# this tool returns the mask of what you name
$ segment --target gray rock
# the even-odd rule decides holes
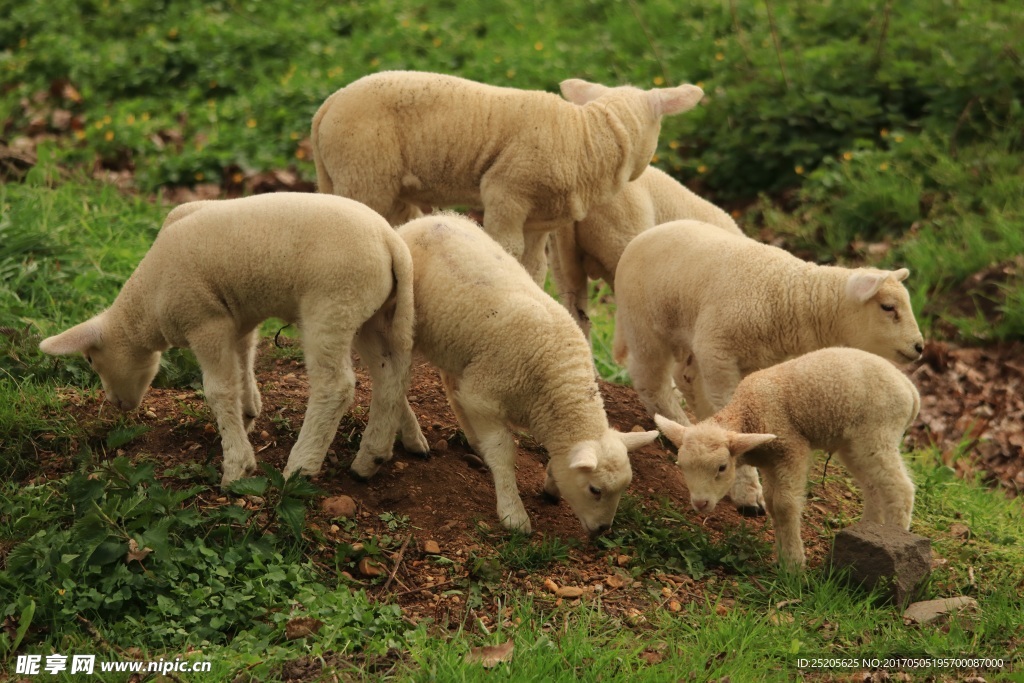
[[[910,600],[919,585],[929,576],[931,569],[931,543],[929,539],[909,532],[895,526],[864,522],[859,522],[838,532],[835,538],[831,558],[831,565],[837,569],[850,568],[850,580],[869,589],[879,586],[886,587],[889,599],[902,606]]]

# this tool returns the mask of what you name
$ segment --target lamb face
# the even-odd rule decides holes
[[[621,433],[610,429],[600,441],[584,441],[573,446],[567,458],[553,454],[549,464],[545,491],[556,499],[560,494],[567,500],[584,527],[594,537],[610,528],[622,494],[631,482],[632,474],[627,452],[652,442],[657,436],[657,431],[637,433]]]
[[[93,369],[99,376],[104,389],[106,400],[123,411],[133,410],[139,406],[144,395],[159,369],[160,353],[135,347],[104,323],[105,315],[101,314],[61,333],[43,340],[39,348],[45,353],[53,355],[66,355],[82,353]]]
[[[745,434],[727,430],[712,422],[705,421],[689,428],[657,414],[654,419],[661,430],[678,448],[677,464],[682,471],[694,510],[702,514],[708,514],[713,511],[719,501],[728,494],[736,478],[737,459],[742,454],[776,438],[774,434]]]
[[[909,294],[902,283],[910,273],[907,269],[888,271],[864,268],[853,271],[847,285],[847,294],[856,311],[847,323],[851,332],[850,345],[875,354],[896,363],[912,362],[920,358],[923,348],[923,338],[912,310]]]

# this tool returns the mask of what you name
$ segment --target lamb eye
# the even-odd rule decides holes
[[[718,471],[720,473],[724,473],[727,468],[727,464],[723,464],[719,466]]]
[[[589,488],[590,492],[594,495],[600,497],[602,490],[596,486],[590,485]]]
[[[890,304],[881,304],[881,309],[886,312],[894,312],[895,310],[895,306]]]

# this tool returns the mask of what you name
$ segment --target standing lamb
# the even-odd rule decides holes
[[[525,249],[524,224],[545,234],[564,223],[584,219],[591,207],[609,199],[644,171],[655,151],[662,117],[693,109],[704,93],[694,85],[648,91],[626,86],[611,88],[572,78],[560,84],[566,100],[552,93],[491,86],[456,77],[431,73],[396,71],[367,75],[332,94],[313,117],[311,139],[320,191],[358,199],[382,214],[395,226],[421,214],[420,207],[465,205],[484,209],[484,229],[521,263]],[[532,249],[527,267],[536,281],[543,282],[543,249]]]
[[[728,213],[694,193],[664,172],[651,166],[610,200],[592,209],[584,220],[565,225],[552,234],[552,275],[560,298],[589,339],[590,323],[587,314],[588,293],[587,288],[588,278],[604,280],[614,292],[616,268],[623,251],[631,240],[645,230],[672,220],[692,219],[715,225],[726,231],[739,236],[744,234]]]
[[[406,246],[384,219],[353,200],[314,194],[284,193],[221,201],[198,201],[176,207],[168,216],[156,240],[109,309],[39,344],[44,353],[62,355],[81,352],[100,377],[108,401],[123,410],[136,409],[158,369],[161,352],[172,346],[191,348],[202,368],[204,390],[220,432],[224,449],[223,486],[255,470],[256,460],[247,435],[262,407],[253,369],[258,324],[270,317],[299,322],[310,384],[310,397],[304,421],[284,472],[318,473],[339,422],[355,393],[350,349],[354,343],[371,376],[375,395],[359,452],[367,457],[390,457],[396,430],[401,429],[403,443],[408,450],[425,453],[430,449],[405,401],[413,342],[412,262]]]
[[[596,535],[611,526],[620,497],[632,478],[627,451],[653,442],[658,432],[622,433],[610,428],[593,371],[589,345],[566,311],[533,282],[527,272],[474,222],[451,213],[422,217],[398,229],[398,234],[407,242],[413,259],[416,320],[415,348],[439,369],[452,409],[471,446],[490,468],[495,482],[498,517],[507,528],[530,532],[531,523],[518,492],[515,473],[516,443],[509,425],[518,425],[530,431],[550,454],[544,491],[551,496],[564,495],[587,531]],[[379,463],[361,455],[352,463],[352,474],[365,479],[375,473]]]
[[[831,346],[848,346],[868,351],[895,362],[915,361],[923,351],[923,340],[902,282],[909,274],[908,270],[853,269],[808,263],[776,247],[732,235],[716,227],[695,221],[677,221],[651,228],[635,238],[623,252],[616,275],[616,325],[614,355],[620,364],[628,357],[628,369],[639,396],[651,414],[660,413],[683,424],[688,420],[673,394],[670,378],[674,378],[689,406],[701,420],[725,406],[743,376],[801,354]],[[763,512],[763,498],[755,470],[742,467],[730,496],[745,514]]]
[[[899,450],[904,433],[919,412],[920,398],[912,382],[889,362],[873,354],[850,348],[829,348],[812,352],[747,376],[738,384],[728,405],[709,418],[693,426],[685,426],[658,415],[654,417],[660,429],[679,449],[677,462],[684,475],[694,510],[708,515],[733,484],[739,464],[757,466],[764,476],[764,494],[775,529],[777,553],[781,564],[793,568],[803,568],[806,559],[799,530],[812,449],[835,452],[861,488],[864,501],[863,520],[909,529],[915,492]]]

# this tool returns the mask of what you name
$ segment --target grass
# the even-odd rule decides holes
[[[158,196],[169,189],[213,183],[228,193],[250,192],[266,172],[283,170],[307,182],[313,175],[306,141],[311,115],[330,92],[367,73],[396,68],[442,71],[501,85],[554,91],[565,76],[645,86],[701,81],[708,95],[699,110],[666,121],[655,161],[703,193],[746,209],[740,220],[750,235],[768,234],[816,260],[910,267],[914,306],[927,332],[964,341],[1024,339],[1024,192],[1021,180],[1020,17],[1008,3],[872,3],[775,4],[728,4],[583,0],[557,5],[503,0],[483,11],[446,4],[420,6],[386,0],[357,3],[146,3],[0,2],[0,117],[4,146],[30,148],[37,159],[28,171],[0,159],[0,424],[0,680],[13,675],[14,653],[95,652],[120,660],[134,647],[146,658],[186,656],[215,663],[208,680],[280,680],[295,662],[310,662],[343,679],[444,680],[664,680],[692,673],[697,679],[793,679],[797,655],[965,654],[1007,656],[1020,651],[1024,583],[1021,506],[956,477],[928,451],[909,456],[919,486],[913,531],[929,536],[945,563],[934,570],[925,598],[972,593],[982,609],[934,629],[905,626],[896,610],[818,570],[798,579],[775,572],[769,542],[745,525],[716,540],[671,505],[625,500],[602,552],[631,555],[629,577],[651,593],[654,607],[634,615],[600,594],[576,603],[502,587],[509,571],[540,575],[571,562],[576,547],[557,538],[508,537],[493,552],[466,559],[472,577],[454,588],[492,627],[468,620],[456,631],[407,624],[396,606],[378,603],[338,578],[364,556],[381,557],[399,546],[409,520],[382,516],[380,532],[325,557],[313,532],[300,533],[310,491],[266,473],[242,486],[265,503],[257,514],[236,506],[208,506],[217,476],[211,463],[159,473],[144,454],[131,464],[107,456],[142,435],[128,423],[107,417],[77,423],[66,413],[67,390],[96,391],[97,381],[83,360],[43,358],[37,341],[104,309],[141,258],[169,208]],[[598,370],[615,382],[629,381],[611,357],[615,300],[603,287],[592,296],[593,350]],[[199,387],[200,374],[191,353],[166,353],[158,385]],[[463,662],[468,649],[513,639],[513,661],[490,671]],[[660,574],[684,574],[700,581],[699,596],[671,612]],[[74,474],[43,481],[37,453],[45,450],[73,460]],[[287,622],[295,616],[323,620],[328,627],[304,639],[286,640]],[[122,560],[131,542],[162,549],[145,570]],[[820,531],[827,536],[856,516],[844,509]],[[301,358],[300,345],[275,351],[283,359]],[[949,533],[953,524],[968,525],[967,540]],[[129,191],[101,180],[114,174]],[[359,418],[345,418],[354,440]]]

